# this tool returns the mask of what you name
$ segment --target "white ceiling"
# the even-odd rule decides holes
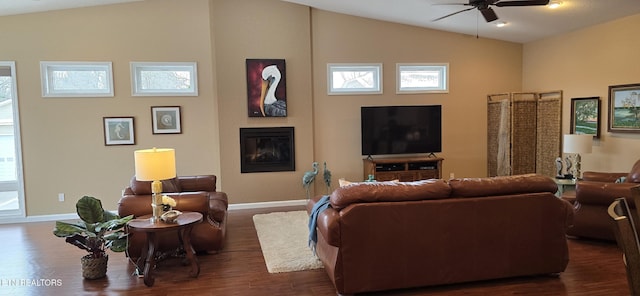
[[[500,19],[491,23],[486,23],[481,14],[476,10],[467,11],[439,21],[434,22],[431,20],[470,7],[459,5],[432,5],[448,3],[469,3],[464,0],[281,0],[283,1],[301,4],[324,10],[346,14],[406,24],[488,38],[524,43],[567,32],[605,22],[622,17],[640,13],[640,1],[636,0],[560,0],[564,3],[560,8],[553,10],[545,6],[517,7],[492,7]],[[500,21],[507,21],[507,26],[498,29],[494,24]]]
[[[143,0],[0,0],[0,16],[13,15],[38,12],[73,8],[105,5],[129,2],[141,1]]]
[[[468,3],[464,0],[282,0],[282,1],[300,4],[323,10],[405,24],[472,35],[482,37],[524,43],[594,25],[622,17],[640,13],[640,0],[562,0],[563,7],[553,10],[545,6],[523,7],[493,7],[500,20],[487,24],[477,10],[467,11],[433,23],[433,19],[467,8],[469,6],[447,5],[433,5],[435,4]],[[0,0],[0,16],[53,10],[131,2],[144,0]],[[498,29],[494,24],[500,21],[507,21],[507,26]]]

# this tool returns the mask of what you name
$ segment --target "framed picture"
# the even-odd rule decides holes
[[[629,132],[636,133],[640,132],[640,84],[628,84],[624,85],[617,85],[609,86],[609,101],[608,132]]]
[[[157,106],[155,107],[151,107],[152,117],[152,126],[153,134],[178,134],[182,132],[181,127],[181,110],[179,106],[163,106],[161,107]]]
[[[248,117],[287,117],[286,80],[285,59],[246,59],[247,88],[248,104]]]
[[[103,117],[104,134],[105,146],[116,145],[135,145],[134,124],[134,117]]]
[[[592,135],[596,138],[599,138],[600,134],[600,97],[587,97],[585,98],[571,98],[571,121],[570,132],[573,134],[587,134]]]

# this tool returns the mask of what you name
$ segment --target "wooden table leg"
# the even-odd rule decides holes
[[[148,248],[146,254],[146,260],[144,270],[144,281],[145,285],[149,287],[153,286],[154,282],[154,278],[152,274],[155,263],[155,251],[157,242],[157,238],[155,232],[147,232],[147,242]]]
[[[145,240],[145,241],[141,250],[141,253],[139,257],[136,262],[136,267],[137,275],[144,275],[144,270],[146,262],[148,250],[148,240]]]
[[[183,247],[186,254],[186,256],[189,261],[191,265],[190,276],[195,277],[199,276],[200,269],[199,264],[195,255],[195,251],[192,245],[190,240],[190,236],[192,228],[192,226],[189,226],[179,231],[180,238],[183,243]]]

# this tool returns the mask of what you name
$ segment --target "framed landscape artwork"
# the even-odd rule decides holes
[[[570,132],[573,134],[588,134],[592,135],[596,138],[598,138],[600,134],[600,97],[588,97],[586,98],[575,98],[571,99],[571,121]]]
[[[286,77],[285,59],[246,59],[247,90],[248,102],[248,117],[287,117]]]
[[[609,101],[608,132],[629,132],[636,133],[640,132],[640,84],[628,84],[624,85],[617,85],[609,86]]]
[[[116,145],[135,145],[134,124],[134,117],[103,117],[104,131],[105,146]]]

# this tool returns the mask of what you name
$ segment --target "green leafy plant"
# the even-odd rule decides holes
[[[61,221],[57,221],[53,233],[56,237],[64,237],[66,242],[88,251],[92,258],[100,258],[106,255],[105,251],[107,248],[115,252],[121,252],[125,250],[127,246],[127,234],[123,229],[127,222],[133,218],[133,215],[122,218],[117,215],[103,209],[102,205],[100,200],[90,196],[83,196],[76,204],[77,213],[81,220],[74,223],[69,223]]]

